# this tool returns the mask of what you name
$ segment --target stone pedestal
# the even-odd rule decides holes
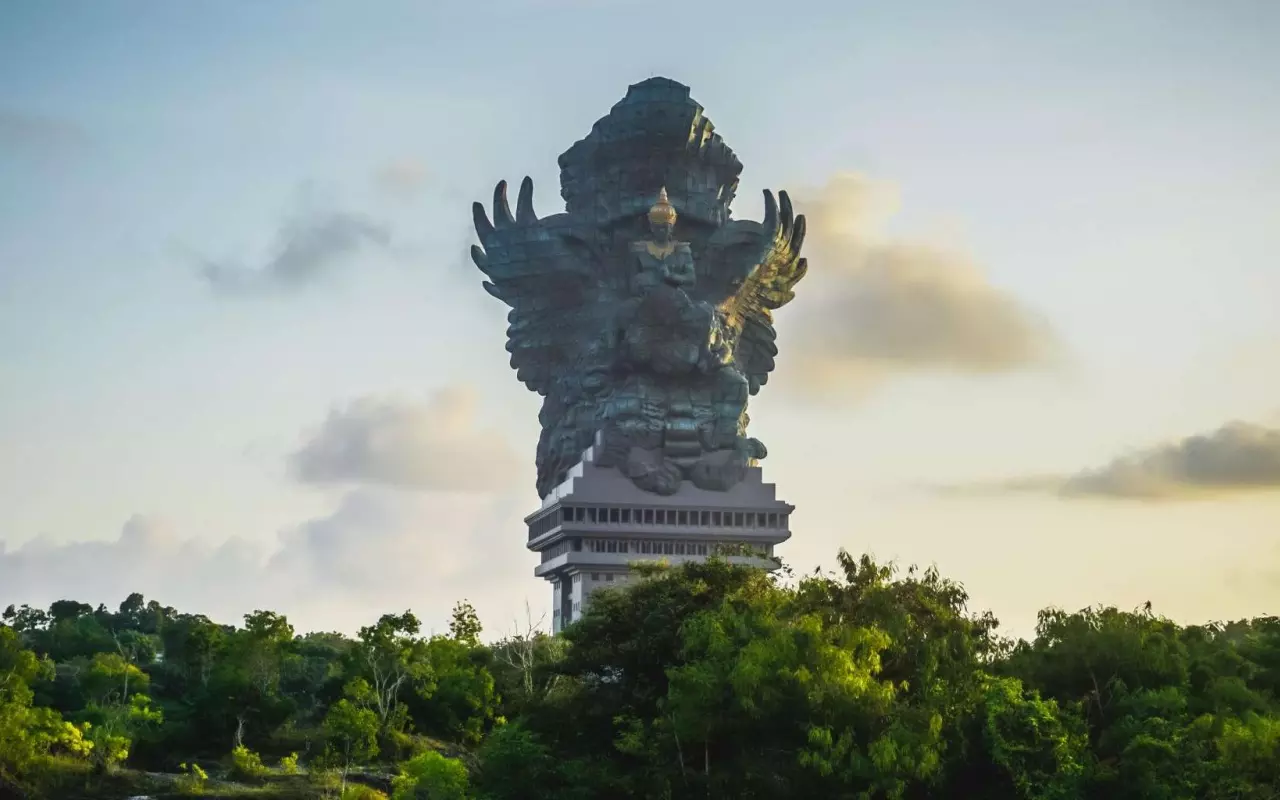
[[[540,509],[527,517],[528,548],[542,555],[534,574],[553,584],[553,631],[558,632],[582,615],[593,591],[633,580],[632,563],[664,561],[674,565],[720,555],[730,562],[775,570],[774,547],[790,538],[789,519],[794,507],[776,498],[775,485],[763,482],[760,467],[748,467],[746,478],[726,492],[703,490],[686,481],[675,495],[661,496],[640,490],[620,471],[595,464],[598,442],[569,473],[569,477],[546,496]]]

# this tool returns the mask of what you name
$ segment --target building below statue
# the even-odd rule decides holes
[[[540,509],[526,518],[529,549],[541,554],[541,562],[534,573],[553,584],[553,632],[558,632],[581,617],[594,590],[621,585],[636,578],[632,566],[638,562],[667,562],[674,565],[718,555],[730,562],[771,570],[777,568],[774,547],[790,538],[789,519],[794,507],[776,498],[775,485],[763,482],[759,466],[748,466],[745,479],[726,491],[703,490],[686,481],[675,494],[659,495],[643,491],[619,470],[596,464],[600,443],[599,436],[595,446],[586,450],[580,463],[570,470],[569,477],[546,496]]]

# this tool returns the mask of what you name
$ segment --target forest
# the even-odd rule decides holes
[[[232,626],[131,594],[115,610],[64,599],[45,609],[9,605],[0,626],[0,799],[225,797],[461,800],[559,798],[1027,798],[1280,799],[1280,617],[1181,626],[1146,607],[1042,611],[1030,641],[1003,638],[993,615],[972,612],[964,587],[933,570],[904,569],[840,552],[837,570],[810,574],[766,573],[712,559],[703,564],[647,567],[642,580],[600,592],[583,618],[555,637],[536,630],[487,638],[472,606],[458,602],[447,635],[425,636],[412,612],[385,614],[351,637],[335,633],[297,633],[284,616],[260,609]]]

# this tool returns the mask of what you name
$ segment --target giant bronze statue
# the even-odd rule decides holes
[[[764,444],[747,436],[747,402],[767,381],[778,351],[771,312],[790,301],[807,265],[799,255],[805,230],[804,217],[794,215],[787,193],[764,192],[764,223],[731,219],[731,207],[742,165],[682,85],[663,77],[636,84],[592,130],[559,158],[564,213],[538,218],[533,209],[531,179],[523,179],[513,216],[503,181],[495,188],[491,222],[480,202],[472,210],[481,247],[472,246],[472,258],[487,277],[484,289],[510,307],[507,349],[519,380],[544,397],[536,462],[538,495],[547,496],[594,443],[604,448],[596,462],[621,470],[641,489],[663,495],[675,493],[686,479],[702,489],[726,490],[743,478],[745,468],[766,455]]]

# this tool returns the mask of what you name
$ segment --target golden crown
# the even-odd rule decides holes
[[[648,213],[649,220],[655,224],[665,223],[668,224],[675,224],[677,217],[677,213],[675,208],[670,204],[665,187],[660,189],[657,201],[650,209]]]

